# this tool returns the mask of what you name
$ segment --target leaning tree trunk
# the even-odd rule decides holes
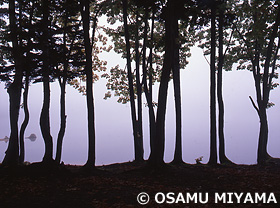
[[[43,92],[44,94],[43,105],[40,118],[40,122],[41,132],[44,140],[45,146],[45,153],[43,158],[43,162],[47,164],[53,162],[53,142],[52,137],[50,131],[50,111],[49,113],[50,107],[50,83],[49,79],[50,69],[50,53],[49,48],[50,50],[49,40],[50,36],[49,27],[49,5],[48,7],[49,2],[46,0],[44,0],[42,5],[43,13],[43,20],[42,20],[44,27],[43,31],[42,40],[44,46],[42,56],[43,60],[43,64],[42,68],[43,72]]]
[[[217,148],[216,117],[216,72],[215,61],[216,41],[216,27],[215,23],[216,19],[216,9],[214,5],[211,9],[211,44],[210,65],[210,153],[209,164],[217,164]]]
[[[93,86],[92,61],[92,50],[89,32],[90,32],[90,8],[89,1],[85,0],[82,0],[82,18],[84,34],[84,40],[86,59],[85,71],[86,75],[86,96],[87,102],[88,124],[88,157],[87,161],[85,165],[86,168],[94,168],[95,166],[95,130],[94,111],[94,107]],[[94,24],[93,33],[94,34],[96,28],[95,25]]]
[[[19,138],[20,146],[19,163],[23,164],[25,157],[25,152],[24,141],[24,137],[25,131],[29,122],[29,115],[28,102],[29,84],[29,74],[30,73],[26,72],[25,85],[23,96],[23,100],[24,116],[25,114],[24,120],[21,126],[20,131],[20,136]]]
[[[15,5],[15,1],[10,0],[9,3],[9,15],[10,27],[12,43],[12,55],[14,59],[15,67],[15,76],[12,84],[8,87],[8,91],[10,104],[9,108],[10,120],[10,130],[11,130],[9,143],[6,152],[6,154],[2,163],[4,165],[17,165],[19,161],[19,148],[18,127],[18,123],[20,104],[21,97],[22,79],[23,75],[22,64],[23,63],[22,58],[20,51],[20,47],[18,43],[17,32],[18,30],[16,20]]]

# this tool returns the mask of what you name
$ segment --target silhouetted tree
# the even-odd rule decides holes
[[[154,55],[156,52],[162,49],[155,49],[155,45],[151,40],[154,35],[154,16],[153,18],[152,29],[150,29],[148,22],[150,18],[151,8],[154,2],[150,2],[146,5],[143,1],[127,1],[126,5],[121,2],[116,1],[114,5],[110,5],[111,9],[107,12],[108,20],[113,22],[119,19],[123,19],[124,13],[130,21],[129,22],[124,20],[124,24],[115,30],[106,28],[106,33],[112,37],[115,45],[115,52],[123,54],[127,61],[127,65],[126,65],[128,73],[117,66],[111,69],[110,74],[105,76],[108,78],[107,89],[115,91],[115,95],[119,96],[118,102],[125,103],[130,102],[134,141],[135,159],[137,161],[143,161],[143,151],[142,104],[143,106],[142,96],[143,90],[146,96],[150,114],[150,123],[155,123],[154,116],[151,114],[155,105],[152,99],[152,86],[157,75],[151,64],[158,59],[157,63],[161,63],[159,55]],[[110,91],[105,94],[105,99],[111,96]],[[147,57],[148,46],[150,46],[150,55]],[[132,64],[133,60],[135,64],[135,70],[132,70]],[[147,83],[147,77],[149,77],[149,87]],[[148,40],[149,35],[152,38]],[[122,12],[126,9],[126,13]],[[135,98],[137,98],[137,102],[135,102]],[[151,128],[149,132],[153,132]],[[154,15],[155,11],[153,11],[153,17]],[[149,63],[149,70],[147,61]],[[149,126],[152,128],[153,124]]]
[[[83,28],[84,32],[83,31],[84,39],[84,43],[86,59],[85,71],[86,75],[86,90],[88,118],[88,158],[85,167],[91,168],[95,167],[95,129],[94,114],[93,91],[93,85],[92,62],[92,45],[90,37],[90,5],[89,1],[85,0],[81,0],[80,2],[81,6],[81,11]],[[97,20],[95,16],[93,27],[93,38],[95,32]]]
[[[19,21],[16,16],[16,1],[9,1],[8,7],[9,15],[9,23],[11,39],[12,47],[12,59],[14,63],[14,77],[12,83],[8,86],[8,90],[10,103],[10,125],[11,131],[9,144],[6,153],[3,163],[5,165],[14,165],[18,164],[19,160],[19,148],[18,125],[18,121],[20,104],[23,73],[23,58],[22,51],[21,42],[20,38],[18,34],[19,33],[18,22]],[[19,8],[21,3],[19,0],[18,4]]]
[[[43,158],[43,162],[47,163],[47,164],[53,161],[53,140],[50,131],[50,117],[49,113],[50,107],[50,73],[51,69],[50,54],[51,36],[50,29],[51,23],[49,18],[50,16],[50,1],[44,0],[42,0],[42,23],[41,21],[42,27],[42,33],[41,42],[43,47],[42,50],[42,62],[43,60],[42,69],[43,88],[44,94],[43,92],[44,97],[43,101],[43,105],[40,117],[40,124],[41,130],[45,145],[45,153]]]
[[[274,104],[269,102],[270,91],[278,85],[272,81],[276,76],[275,71],[277,67],[276,62],[279,59],[277,55],[279,50],[279,35],[280,13],[280,9],[277,2],[269,1],[255,1],[251,2],[245,1],[241,4],[238,4],[235,8],[237,16],[237,21],[235,21],[235,41],[238,41],[233,50],[230,50],[230,58],[227,60],[230,64],[238,62],[238,69],[249,69],[253,74],[256,93],[256,103],[254,102],[252,97],[250,97],[253,106],[257,112],[260,120],[260,126],[258,150],[258,163],[264,163],[270,157],[267,151],[268,135],[268,128],[267,109]]]
[[[174,158],[173,162],[176,163],[181,163],[183,162],[182,155],[182,128],[181,101],[181,97],[180,76],[180,61],[179,52],[180,48],[179,41],[179,24],[178,26],[179,17],[177,12],[176,9],[173,9],[173,13],[174,17],[173,23],[172,32],[174,36],[174,44],[172,66],[173,79],[174,89],[175,104],[176,132],[175,150],[174,154]],[[179,6],[178,3],[180,2],[176,2],[177,6]],[[179,5],[183,7],[185,5]]]
[[[149,111],[150,135],[150,139],[151,153],[154,149],[155,129],[155,117],[154,108],[158,105],[152,100],[153,83],[160,80],[161,67],[163,66],[163,61],[161,58],[165,46],[164,38],[159,31],[164,31],[164,22],[160,16],[162,7],[165,3],[157,1],[137,1],[135,6],[134,1],[128,1],[128,8],[129,24],[127,24],[127,28],[130,42],[123,41],[123,37],[125,34],[124,27],[119,27],[115,30],[109,29],[106,30],[109,35],[113,37],[116,52],[124,54],[123,57],[127,58],[127,42],[131,47],[129,52],[131,57],[129,62],[135,61],[135,74],[131,72],[133,86],[129,86],[126,72],[116,67],[111,70],[111,76],[108,75],[108,81],[107,85],[108,89],[115,91],[115,95],[120,96],[118,102],[126,103],[126,102],[131,100],[131,96],[133,95],[133,98],[137,97],[137,112],[135,106],[135,114],[136,122],[139,122],[141,115],[140,99],[139,98],[143,91],[145,94]],[[189,56],[188,47],[190,45],[185,43],[188,41],[182,41],[183,38],[175,40],[182,45],[180,54],[178,50],[178,62],[182,68],[188,63],[184,60]],[[113,23],[120,18],[116,14],[118,5],[116,1],[115,10],[111,9],[107,15],[109,16],[108,20]],[[142,64],[142,82],[139,83],[139,65]],[[129,94],[129,87],[133,88],[133,94]],[[105,98],[110,97],[111,93],[106,93]],[[150,52],[148,56],[147,54],[148,48]],[[184,6],[181,1],[180,5]],[[182,32],[185,29],[181,29]],[[175,7],[179,8],[180,6]]]
[[[30,80],[32,74],[34,63],[32,63],[32,57],[31,53],[32,43],[31,39],[32,35],[31,29],[32,27],[32,21],[34,16],[34,12],[35,6],[34,1],[29,1],[31,2],[25,2],[22,6],[24,11],[27,15],[23,16],[21,13],[20,17],[20,21],[21,20],[19,25],[23,25],[22,22],[26,22],[24,24],[27,28],[27,41],[25,49],[26,53],[24,67],[25,77],[24,88],[23,99],[24,119],[21,125],[20,131],[19,142],[20,146],[19,161],[21,164],[24,162],[25,156],[25,152],[24,139],[25,131],[29,122],[30,115],[29,114],[28,103],[28,99]]]
[[[24,91],[23,96],[23,100],[24,116],[25,114],[24,120],[21,126],[20,131],[20,138],[19,136],[20,147],[19,162],[22,163],[24,162],[25,155],[24,138],[24,134],[29,121],[29,116],[28,101],[29,83],[29,74],[26,74],[25,81]]]
[[[225,14],[226,2],[223,0],[219,2],[218,11],[218,54],[217,85],[217,89],[218,111],[218,125],[219,147],[219,157],[220,163],[225,164],[229,164],[233,163],[227,158],[225,151],[225,147],[224,126],[224,108],[223,95],[222,88],[223,82],[222,80],[223,76],[222,76],[224,61],[224,30]]]
[[[210,58],[210,153],[209,164],[216,164],[217,162],[217,140],[216,119],[216,68],[215,64],[216,48],[216,6],[214,3],[211,8],[211,46],[210,51],[211,49]]]
[[[165,48],[164,61],[161,75],[159,91],[158,100],[158,107],[156,117],[155,145],[153,146],[154,150],[151,150],[151,154],[149,160],[152,164],[156,165],[160,165],[164,163],[164,157],[165,135],[165,121],[166,111],[167,97],[168,85],[170,77],[172,66],[172,62],[174,58],[174,50],[176,37],[174,33],[174,28],[177,24],[176,23],[177,20],[175,16],[170,14],[175,14],[175,3],[177,2],[172,1],[168,1],[166,5],[166,10],[164,15],[165,21]],[[176,32],[176,27],[175,29]]]
[[[232,14],[226,9],[228,5],[234,4],[234,1],[230,1],[230,4],[225,1],[220,1],[215,0],[211,1],[199,1],[199,7],[203,11],[199,14],[203,20],[207,22],[210,18],[211,23],[210,28],[205,23],[201,24],[207,29],[201,31],[200,33],[206,33],[206,37],[204,36],[200,37],[200,41],[206,41],[199,47],[206,48],[205,55],[210,55],[210,153],[209,164],[217,164],[218,160],[217,153],[217,138],[216,105],[216,95],[218,102],[218,124],[219,146],[219,155],[220,163],[231,163],[231,161],[226,157],[225,150],[224,123],[224,108],[222,88],[222,73],[224,65],[224,59],[225,55],[229,49],[230,43],[224,43],[224,41],[229,32],[224,32],[225,30],[229,30],[229,26],[233,24],[229,23],[232,19]],[[227,44],[227,48],[223,49],[225,44]],[[218,48],[218,56],[216,56],[216,51]],[[229,40],[231,41],[232,34]],[[217,78],[216,75],[216,70],[217,72]]]
[[[131,113],[134,139],[135,161],[143,161],[143,141],[142,118],[142,87],[140,83],[140,66],[139,43],[139,38],[138,29],[136,29],[135,34],[135,43],[136,77],[137,102],[138,113],[136,113],[136,108],[134,96],[133,78],[131,62],[130,45],[130,36],[128,28],[127,20],[128,16],[127,11],[127,0],[122,0],[123,12],[124,27],[126,47],[127,72],[128,83],[129,87],[129,94],[131,109]],[[139,26],[139,15],[136,10],[136,28],[140,27]]]
[[[66,0],[60,3],[58,10],[60,11],[59,14],[56,14],[59,19],[57,27],[62,29],[62,37],[58,46],[61,48],[59,54],[58,54],[61,58],[56,69],[58,80],[60,87],[60,127],[59,132],[57,138],[57,144],[55,161],[59,164],[61,160],[62,149],[63,139],[65,134],[66,128],[66,86],[67,80],[71,79],[75,74],[74,70],[69,71],[70,66],[72,69],[77,68],[73,60],[74,56],[74,51],[73,50],[75,46],[76,51],[82,50],[80,44],[77,40],[78,34],[81,33],[79,28],[80,26],[80,21],[78,20],[79,10],[79,6],[77,1],[70,1]]]

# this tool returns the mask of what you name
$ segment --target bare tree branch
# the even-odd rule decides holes
[[[252,98],[250,95],[249,97],[253,106],[259,115],[259,110]]]

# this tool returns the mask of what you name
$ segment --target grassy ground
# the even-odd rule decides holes
[[[272,203],[268,204],[264,203],[252,204],[249,196],[247,196],[247,203],[243,204],[247,193],[251,194],[255,203],[255,193],[266,193],[266,203],[270,193],[274,194],[276,200],[280,202],[280,166],[275,164],[263,166],[247,166],[243,165],[233,166],[224,166],[190,165],[186,164],[178,166],[168,165],[162,168],[156,169],[147,168],[146,164],[123,163],[99,167],[95,170],[91,172],[86,172],[79,166],[65,166],[46,169],[39,164],[34,164],[14,169],[2,168],[0,171],[0,207],[7,208],[17,207],[20,208],[24,207],[49,208],[55,207],[60,208],[67,207],[71,208],[110,207],[220,207],[280,207],[279,204]],[[241,204],[237,204],[237,199],[233,197],[233,204],[223,203],[222,200],[215,204],[215,193],[220,195],[224,192],[228,192],[225,202],[230,202],[229,196],[231,192],[244,193],[240,200]],[[155,200],[155,195],[159,192],[166,193],[171,192],[170,197],[167,201],[178,200],[178,203],[169,204],[167,203],[157,204]],[[137,197],[140,192],[146,192],[150,197],[150,202],[146,205],[140,205],[137,201]],[[197,193],[198,198],[198,203],[185,203],[188,193],[193,197]],[[208,203],[205,204],[199,203],[199,192],[203,197],[203,201],[208,193]],[[162,194],[158,194],[158,200],[163,201]],[[179,192],[183,194],[178,196]]]

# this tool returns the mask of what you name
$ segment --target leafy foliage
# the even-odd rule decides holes
[[[165,45],[164,44],[164,31],[165,31],[163,19],[164,4],[158,2],[146,1],[140,1],[134,4],[134,1],[129,1],[129,23],[128,28],[130,36],[130,42],[132,58],[135,64],[135,69],[137,64],[136,62],[137,58],[135,47],[136,41],[139,41],[139,45],[140,55],[139,59],[140,68],[143,68],[143,56],[144,50],[146,50],[145,65],[148,71],[147,78],[152,75],[152,83],[160,81],[161,71],[163,64],[163,57]],[[116,1],[106,9],[109,11],[105,13],[107,16],[107,22],[111,25],[117,25],[115,29],[109,26],[103,29],[110,38],[114,45],[114,51],[117,53],[122,55],[122,58],[126,58],[126,46],[124,36],[124,27],[121,23],[123,20],[120,1]],[[108,80],[107,87],[109,91],[115,91],[114,95],[120,97],[118,100],[119,103],[127,103],[130,98],[127,92],[128,86],[126,81],[125,83],[125,69],[121,69],[119,65],[111,69],[109,74],[104,75]],[[190,51],[190,47],[194,45],[196,38],[193,34],[194,32],[186,20],[180,21],[180,38],[177,40],[180,44],[180,67],[183,68],[188,64],[187,58],[191,56]],[[144,47],[145,31],[145,12],[148,12],[148,22],[149,26],[147,29],[147,43]],[[134,91],[136,94],[136,70],[134,70],[133,80],[134,80]],[[107,92],[104,99],[106,99],[111,96],[111,93]],[[152,66],[147,62],[152,58]],[[141,74],[143,80],[144,72],[142,69]],[[153,19],[154,17],[154,25],[152,25]],[[136,13],[140,15],[137,17]],[[135,35],[137,31],[138,36]],[[138,18],[138,22],[136,18]]]

